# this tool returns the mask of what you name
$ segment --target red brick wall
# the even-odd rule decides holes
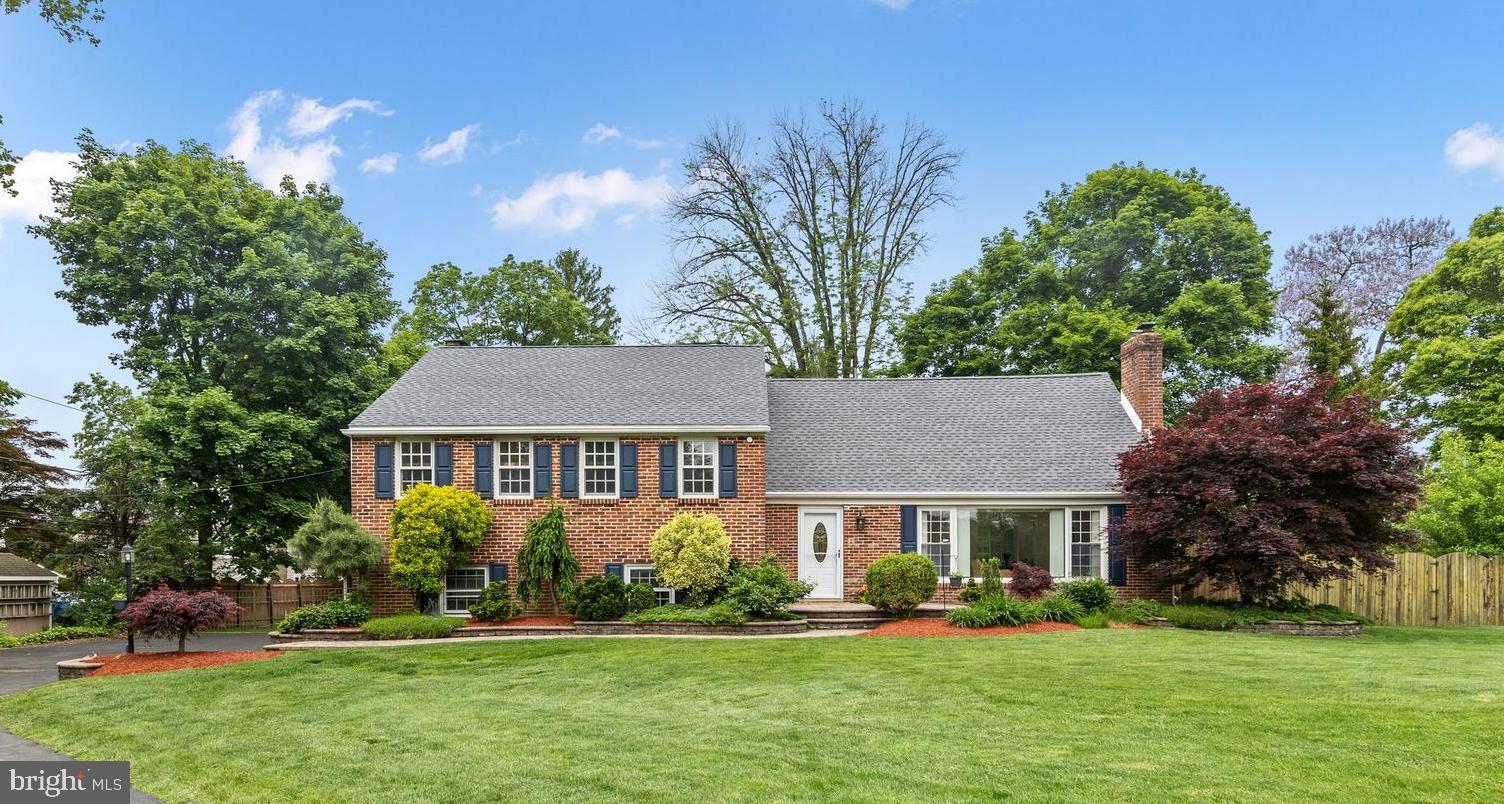
[[[472,552],[468,563],[506,562],[514,565],[526,522],[546,512],[551,504],[558,503],[566,510],[568,540],[581,567],[580,578],[602,573],[606,563],[649,563],[648,548],[651,535],[678,512],[712,512],[723,521],[731,538],[733,555],[749,560],[759,558],[767,548],[765,533],[765,450],[762,436],[719,439],[737,442],[737,497],[705,500],[658,497],[659,443],[673,436],[623,437],[619,441],[638,444],[638,497],[618,500],[558,499],[559,469],[559,444],[577,440],[567,436],[536,436],[533,443],[552,445],[552,476],[554,500],[485,500],[494,512],[491,527],[481,546]],[[393,439],[357,438],[352,439],[352,513],[361,524],[388,542],[388,523],[395,500],[374,497],[374,444]],[[474,490],[473,446],[486,438],[434,436],[429,441],[453,444],[454,485],[459,489]],[[415,603],[412,593],[392,586],[384,567],[374,575],[372,585],[373,607],[380,614],[412,609]]]
[[[899,552],[899,505],[852,505],[842,506],[843,566],[843,597],[855,601],[865,582],[866,568],[878,558]],[[767,509],[767,537],[768,549],[791,576],[798,577],[798,504],[768,504]],[[866,521],[865,528],[859,528],[857,521],[859,513]]]
[[[1150,331],[1142,331],[1135,334],[1120,346],[1120,382],[1122,392],[1137,413],[1145,429],[1164,427],[1164,401],[1163,337],[1158,333]]]

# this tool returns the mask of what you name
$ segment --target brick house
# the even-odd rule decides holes
[[[869,563],[886,554],[915,550],[934,560],[941,574],[975,575],[983,558],[1028,561],[1063,578],[1096,575],[1143,594],[1125,561],[1108,550],[1110,526],[1123,512],[1116,486],[1116,456],[1162,420],[1162,338],[1145,326],[1122,346],[1122,392],[1105,373],[1032,376],[875,379],[768,379],[760,346],[438,347],[428,353],[344,430],[351,442],[352,512],[365,527],[385,538],[392,507],[405,489],[423,482],[475,490],[495,512],[489,534],[463,565],[449,569],[439,609],[461,614],[487,581],[507,578],[526,522],[558,503],[566,509],[569,540],[584,576],[608,572],[651,584],[650,537],[681,511],[714,513],[725,523],[735,555],[751,560],[770,553],[791,573],[815,585],[814,599],[856,599]],[[392,586],[382,570],[372,581],[377,612],[412,608],[412,594]],[[673,590],[659,589],[660,600],[673,600]]]

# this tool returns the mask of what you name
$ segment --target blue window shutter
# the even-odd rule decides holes
[[[507,581],[509,578],[509,568],[507,563],[503,562],[501,563],[491,563],[489,566],[489,582]]]
[[[917,507],[912,505],[900,506],[900,552],[906,553],[917,552]]]
[[[550,444],[535,444],[533,473],[534,481],[534,497],[539,498],[549,498],[552,494],[552,449]]]
[[[474,490],[481,498],[492,498],[493,492],[492,443],[477,443],[474,447]]]
[[[393,443],[377,443],[375,447],[375,498],[394,498]]]
[[[737,494],[737,445],[735,441],[719,444],[719,496],[723,498],[735,498]]]
[[[434,465],[434,486],[449,486],[453,484],[453,455],[452,444],[446,443],[435,443],[433,447]]]
[[[636,443],[630,442],[621,442],[619,445],[620,479],[619,491],[622,498],[635,498],[638,493],[638,469],[637,462],[638,448]]]
[[[660,443],[659,477],[660,497],[665,498],[673,498],[677,496],[677,459],[678,441],[671,440]]]
[[[1111,585],[1121,586],[1126,585],[1127,561],[1120,544],[1120,530],[1126,514],[1126,506],[1122,504],[1108,505],[1108,580]]]
[[[579,496],[578,481],[578,443],[566,443],[560,445],[559,455],[560,473],[560,496],[564,498],[575,498]]]
[[[604,573],[607,575],[613,575],[619,578],[624,578],[624,564],[620,563],[605,563]]]

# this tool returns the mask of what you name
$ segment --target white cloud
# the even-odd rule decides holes
[[[581,139],[585,144],[596,145],[615,139],[619,139],[637,148],[644,149],[654,149],[664,146],[664,141],[657,139],[645,139],[626,136],[620,129],[598,122],[585,132]]]
[[[24,155],[17,164],[13,176],[15,197],[0,189],[0,221],[13,220],[24,226],[37,222],[39,217],[54,212],[50,179],[65,180],[72,178],[75,172],[70,162],[76,155],[71,152],[33,150]],[[4,228],[0,226],[0,237],[4,236]]]
[[[393,152],[389,152],[365,159],[360,166],[361,172],[379,174],[391,174],[396,170],[399,154]]]
[[[443,164],[454,164],[464,160],[471,136],[478,132],[480,128],[478,124],[471,124],[462,128],[452,131],[445,140],[438,143],[428,144],[419,152],[419,157],[422,161]]]
[[[321,133],[335,123],[348,118],[356,111],[364,111],[383,116],[390,116],[395,112],[385,108],[377,101],[354,98],[342,102],[334,106],[324,106],[319,98],[310,99],[304,98],[297,102],[287,122],[287,128],[294,136],[305,137]]]
[[[668,181],[663,175],[635,178],[625,170],[615,168],[590,176],[578,170],[538,179],[517,197],[504,197],[491,207],[492,220],[498,228],[529,228],[549,232],[573,231],[591,224],[601,211],[623,208],[622,216],[655,209],[666,200],[672,189]]]
[[[228,123],[232,136],[226,152],[245,163],[248,171],[257,180],[270,187],[277,186],[284,175],[291,175],[297,183],[314,182],[323,183],[331,180],[335,172],[334,158],[342,153],[331,137],[287,144],[274,135],[263,140],[261,118],[266,110],[280,105],[283,95],[278,89],[256,93],[245,101]]]
[[[1504,132],[1496,132],[1490,124],[1480,122],[1455,132],[1445,142],[1444,153],[1447,160],[1457,170],[1470,170],[1478,168],[1488,168],[1504,178]]]

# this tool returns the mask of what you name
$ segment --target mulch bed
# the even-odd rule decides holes
[[[501,626],[566,626],[573,625],[575,618],[567,615],[537,615],[518,617],[499,622],[479,621],[471,619],[467,621],[466,626],[496,627]]]
[[[972,637],[999,636],[1081,630],[1079,626],[1073,624],[1045,621],[1017,627],[1001,626],[974,629],[955,626],[938,617],[916,617],[887,622],[863,633],[862,636],[906,637],[921,636],[953,636]]]
[[[181,653],[175,652],[162,652],[102,655],[95,660],[103,662],[103,666],[92,672],[90,676],[122,675],[190,668],[209,667],[277,657],[280,653],[268,651],[190,651]]]

